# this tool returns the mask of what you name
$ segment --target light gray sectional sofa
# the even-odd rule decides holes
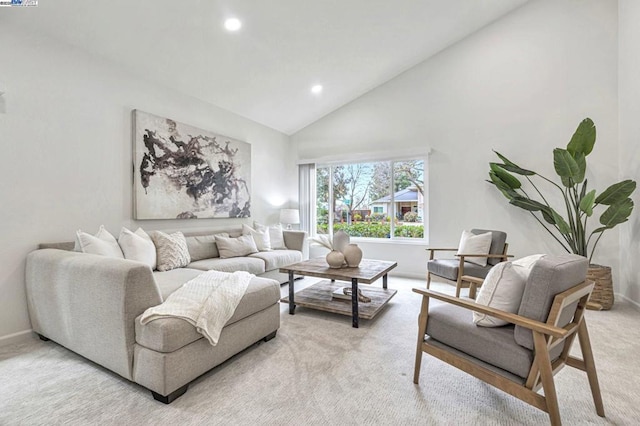
[[[303,231],[284,231],[286,250],[265,251],[244,257],[222,259],[215,256],[217,251],[212,242],[213,231],[185,233],[190,253],[194,253],[195,260],[186,267],[163,272],[153,271],[149,266],[134,261],[74,252],[72,243],[43,244],[27,256],[26,283],[29,312],[33,329],[44,340],[51,340],[151,390],[155,399],[168,404],[184,393],[191,381],[244,349],[261,340],[268,341],[275,336],[280,323],[279,303],[281,283],[288,281],[286,275],[278,273],[279,267],[308,258],[306,236]],[[159,319],[142,325],[138,318],[148,308],[160,304],[170,294],[189,280],[209,269],[230,272],[243,269],[255,275],[234,314],[224,327],[217,345],[213,346],[186,321],[176,318]],[[239,230],[224,230],[232,236],[241,235]],[[208,252],[212,257],[202,258]]]

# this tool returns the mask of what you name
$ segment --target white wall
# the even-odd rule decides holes
[[[602,190],[618,178],[617,47],[617,2],[594,0],[542,0],[528,3],[505,17],[295,134],[291,137],[297,145],[299,158],[312,158],[330,154],[432,147],[429,164],[429,207],[430,246],[456,246],[462,229],[476,227],[507,230],[510,252],[518,256],[539,252],[558,253],[563,250],[528,214],[509,205],[497,190],[485,182],[489,162],[497,160],[491,149],[498,150],[517,162],[550,177],[555,175],[552,164],[552,148],[566,146],[579,121],[590,116],[598,127],[598,141],[589,161],[588,179],[592,188]],[[366,257],[398,260],[398,273],[424,277],[426,254],[422,247],[381,244],[367,244],[362,246]],[[618,236],[615,231],[604,237],[594,260],[618,270]]]
[[[252,219],[277,223],[279,207],[297,200],[297,174],[289,137],[237,115],[126,74],[90,54],[25,33],[4,23],[0,28],[0,80],[6,93],[0,100],[0,236],[0,343],[14,340],[30,329],[25,297],[24,277],[25,257],[40,242],[71,241],[77,228],[94,233],[101,223],[116,236],[121,226],[160,229],[209,228],[250,222],[250,219],[229,219],[182,221],[132,221],[132,183],[131,110],[136,108],[238,139],[252,144]]]
[[[640,122],[638,118],[640,114],[640,79],[640,56],[638,52],[640,45],[640,2],[633,0],[619,0],[619,90],[620,154],[620,179],[633,179],[640,183]],[[640,216],[637,211],[640,207],[640,189],[637,189],[633,197],[635,210],[629,221],[621,226],[620,233],[620,285],[619,290],[622,295],[640,304]]]

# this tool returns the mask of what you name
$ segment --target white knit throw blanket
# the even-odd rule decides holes
[[[141,323],[145,324],[156,319],[174,317],[183,319],[195,326],[197,331],[203,335],[214,347],[217,343],[222,329],[234,313],[248,286],[249,282],[254,275],[244,271],[229,273],[214,271],[208,271],[185,283],[182,287],[175,291],[161,304],[147,309],[141,317]]]

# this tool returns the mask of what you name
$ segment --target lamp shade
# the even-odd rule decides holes
[[[289,225],[294,224],[299,224],[300,222],[299,210],[295,209],[280,209],[280,223]]]

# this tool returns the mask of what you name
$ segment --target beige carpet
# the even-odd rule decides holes
[[[288,316],[286,306],[281,307],[282,324],[276,339],[254,346],[193,382],[187,393],[169,406],[154,401],[148,391],[80,357],[52,342],[34,341],[0,348],[0,425],[79,424],[125,425],[258,424],[288,425],[293,424],[392,424],[475,425],[479,424],[522,425],[548,424],[548,415],[439,361],[425,355],[419,387],[412,383],[414,353],[417,329],[416,322],[420,298],[409,289],[424,282],[391,277],[388,286],[400,290],[386,309],[373,321],[362,320],[360,329],[352,329],[350,318],[299,308],[295,316]],[[587,319],[591,333],[607,417],[602,419],[596,416],[585,374],[567,367],[556,379],[563,423],[572,425],[601,424],[631,425],[640,422],[640,313],[622,301],[607,312],[588,312]],[[453,293],[453,286],[435,283],[435,289]],[[313,283],[313,279],[305,278],[296,288]]]

